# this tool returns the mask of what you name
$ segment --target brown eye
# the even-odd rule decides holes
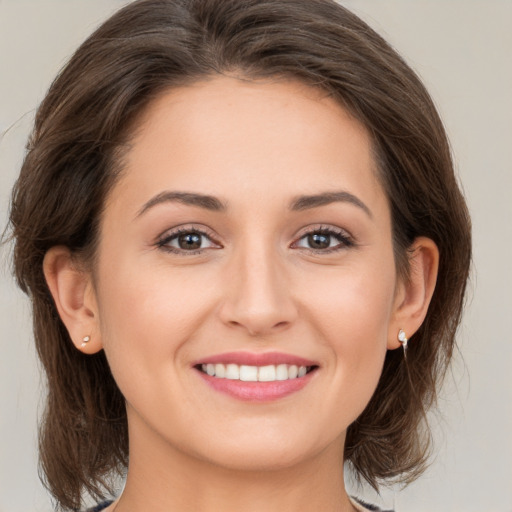
[[[158,242],[158,247],[174,253],[189,254],[193,254],[201,252],[205,249],[215,248],[219,248],[218,244],[212,241],[209,235],[198,230],[185,229],[169,233]]]
[[[331,241],[331,236],[327,234],[318,233],[314,233],[307,236],[307,241],[310,248],[315,249],[324,249],[330,247]]]
[[[312,231],[303,235],[298,241],[293,244],[294,247],[307,249],[311,251],[315,251],[321,253],[328,253],[354,246],[354,243],[346,232],[332,228]]]
[[[187,233],[181,234],[177,237],[177,243],[180,249],[187,250],[195,250],[201,248],[202,235],[198,233]]]

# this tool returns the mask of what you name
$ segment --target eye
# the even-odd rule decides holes
[[[182,253],[195,254],[200,252],[205,249],[219,247],[219,245],[214,242],[208,234],[198,229],[180,228],[180,229],[166,233],[157,243],[158,247],[176,253]]]
[[[304,248],[316,252],[321,252],[328,253],[343,249],[355,245],[348,234],[341,230],[330,228],[321,228],[304,234],[294,245],[294,247]]]

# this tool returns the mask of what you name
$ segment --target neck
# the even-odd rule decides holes
[[[148,436],[148,431],[142,436],[130,429],[130,461],[125,489],[114,512],[170,512],[183,512],[187,511],[202,512],[224,511],[275,512],[301,511],[346,512],[354,510],[344,489],[342,457],[344,440],[338,439],[319,454],[294,464],[272,469],[251,469],[227,468],[183,452],[160,439],[156,434]]]

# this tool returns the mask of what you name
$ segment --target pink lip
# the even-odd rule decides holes
[[[263,382],[249,382],[212,377],[199,370],[197,367],[202,364],[215,364],[219,363],[258,366],[285,364],[301,366],[318,366],[315,362],[293,355],[274,352],[270,353],[232,352],[209,357],[199,360],[193,364],[198,374],[212,389],[242,401],[255,402],[269,402],[278,400],[301,390],[315,377],[316,371],[308,372],[305,376],[283,381]]]
[[[223,379],[212,377],[198,370],[196,371],[204,381],[213,389],[220,392],[242,401],[263,402],[268,402],[278,400],[298,391],[302,389],[309,383],[316,373],[316,371],[311,372],[302,377],[283,381],[265,382],[247,382],[236,380]]]
[[[192,363],[193,366],[204,364],[233,364],[255,366],[260,366],[284,364],[302,366],[318,366],[318,363],[304,358],[289,354],[276,352],[259,353],[249,352],[243,352],[239,351],[220,354],[215,355],[198,360]]]

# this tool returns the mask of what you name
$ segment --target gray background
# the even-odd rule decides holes
[[[392,487],[377,498],[365,489],[367,496],[402,512],[465,512],[512,511],[512,336],[507,323],[512,316],[512,127],[512,0],[348,0],[343,3],[369,22],[400,51],[428,85],[445,121],[451,140],[459,174],[468,200],[474,223],[474,264],[469,302],[459,338],[461,350],[440,399],[440,413],[432,415],[437,442],[434,463],[421,479],[404,490]],[[0,0],[0,226],[5,226],[10,190],[18,171],[34,112],[52,79],[78,44],[106,17],[125,2],[118,0]],[[43,392],[31,340],[31,325],[28,302],[15,287],[6,267],[9,252],[3,249],[0,278],[0,512],[50,511],[51,503],[38,480],[36,465],[36,419]]]

